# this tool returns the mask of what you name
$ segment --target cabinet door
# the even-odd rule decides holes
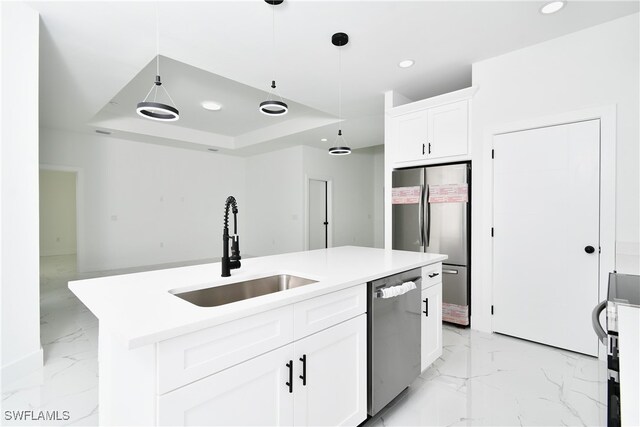
[[[468,102],[465,100],[428,109],[427,119],[428,137],[427,158],[435,158],[462,155],[466,155],[468,151]]]
[[[286,365],[293,357],[293,343],[277,349],[190,384],[159,397],[158,410],[158,425],[240,425],[244,426],[257,425],[267,425],[271,426],[292,425],[293,419],[293,395],[286,384],[289,380],[289,369]]]
[[[366,313],[352,319],[317,333],[299,341],[294,344],[295,362],[294,425],[299,426],[338,425],[358,425],[366,419],[367,394],[366,343]],[[304,377],[304,384],[300,377]]]
[[[422,313],[421,332],[422,336],[421,341],[421,370],[423,371],[431,365],[442,353],[442,282],[422,290]]]
[[[395,161],[399,162],[417,160],[426,158],[428,133],[427,128],[428,114],[427,110],[423,110],[402,115],[392,119],[395,127],[392,131],[395,135],[396,153]]]

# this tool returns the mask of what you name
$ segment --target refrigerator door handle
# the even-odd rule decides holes
[[[431,212],[429,200],[429,187],[430,186],[426,185],[426,195],[425,200],[427,215],[426,236],[426,247],[429,247],[430,243],[431,220]]]
[[[423,185],[420,185],[420,194],[418,214],[419,220],[420,247],[425,245],[424,238],[424,204],[423,197],[425,189]]]

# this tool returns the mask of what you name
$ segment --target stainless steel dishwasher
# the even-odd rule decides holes
[[[421,268],[368,282],[368,413],[372,416],[382,409],[407,387],[420,374],[421,360],[421,300]],[[383,289],[397,287],[407,282],[414,282],[416,288],[398,296],[388,296],[389,291],[383,293]]]

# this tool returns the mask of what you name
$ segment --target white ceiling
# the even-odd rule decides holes
[[[563,11],[546,17],[538,12],[544,1],[327,1],[286,0],[274,9],[262,0],[228,1],[95,2],[30,2],[41,14],[41,121],[44,126],[88,132],[98,128],[112,130],[114,136],[195,149],[215,147],[224,152],[245,155],[296,144],[328,148],[336,138],[338,107],[338,48],[331,44],[331,34],[342,30],[350,35],[350,43],[342,48],[343,128],[346,139],[354,149],[383,143],[383,92],[393,89],[415,100],[470,86],[472,63],[576,31],[639,11],[638,1],[569,1]],[[161,74],[163,82],[181,111],[181,121],[161,124],[135,115],[135,104],[144,98],[153,82],[156,52],[155,19],[157,7],[160,25]],[[290,113],[281,117],[264,117],[256,109],[275,77],[280,93],[290,107]],[[202,110],[199,102],[210,98],[225,106],[219,113]],[[276,66],[272,71],[272,13],[275,12]],[[402,70],[396,64],[407,57],[416,61],[414,67]]]

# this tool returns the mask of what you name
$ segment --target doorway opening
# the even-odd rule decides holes
[[[79,171],[54,167],[41,167],[39,177],[39,195],[40,291],[41,341],[44,345],[45,361],[50,347],[45,345],[69,328],[76,313],[71,312],[72,307],[57,302],[62,301],[68,302],[70,292],[67,287],[68,281],[76,279],[78,270],[78,204],[77,200]]]
[[[318,178],[307,178],[307,189],[306,218],[307,230],[305,238],[307,250],[322,249],[332,247],[331,197],[332,191],[332,184],[330,180]]]
[[[77,218],[76,191],[77,173],[72,171],[66,171],[46,169],[40,169],[40,257],[58,257],[77,258]]]

